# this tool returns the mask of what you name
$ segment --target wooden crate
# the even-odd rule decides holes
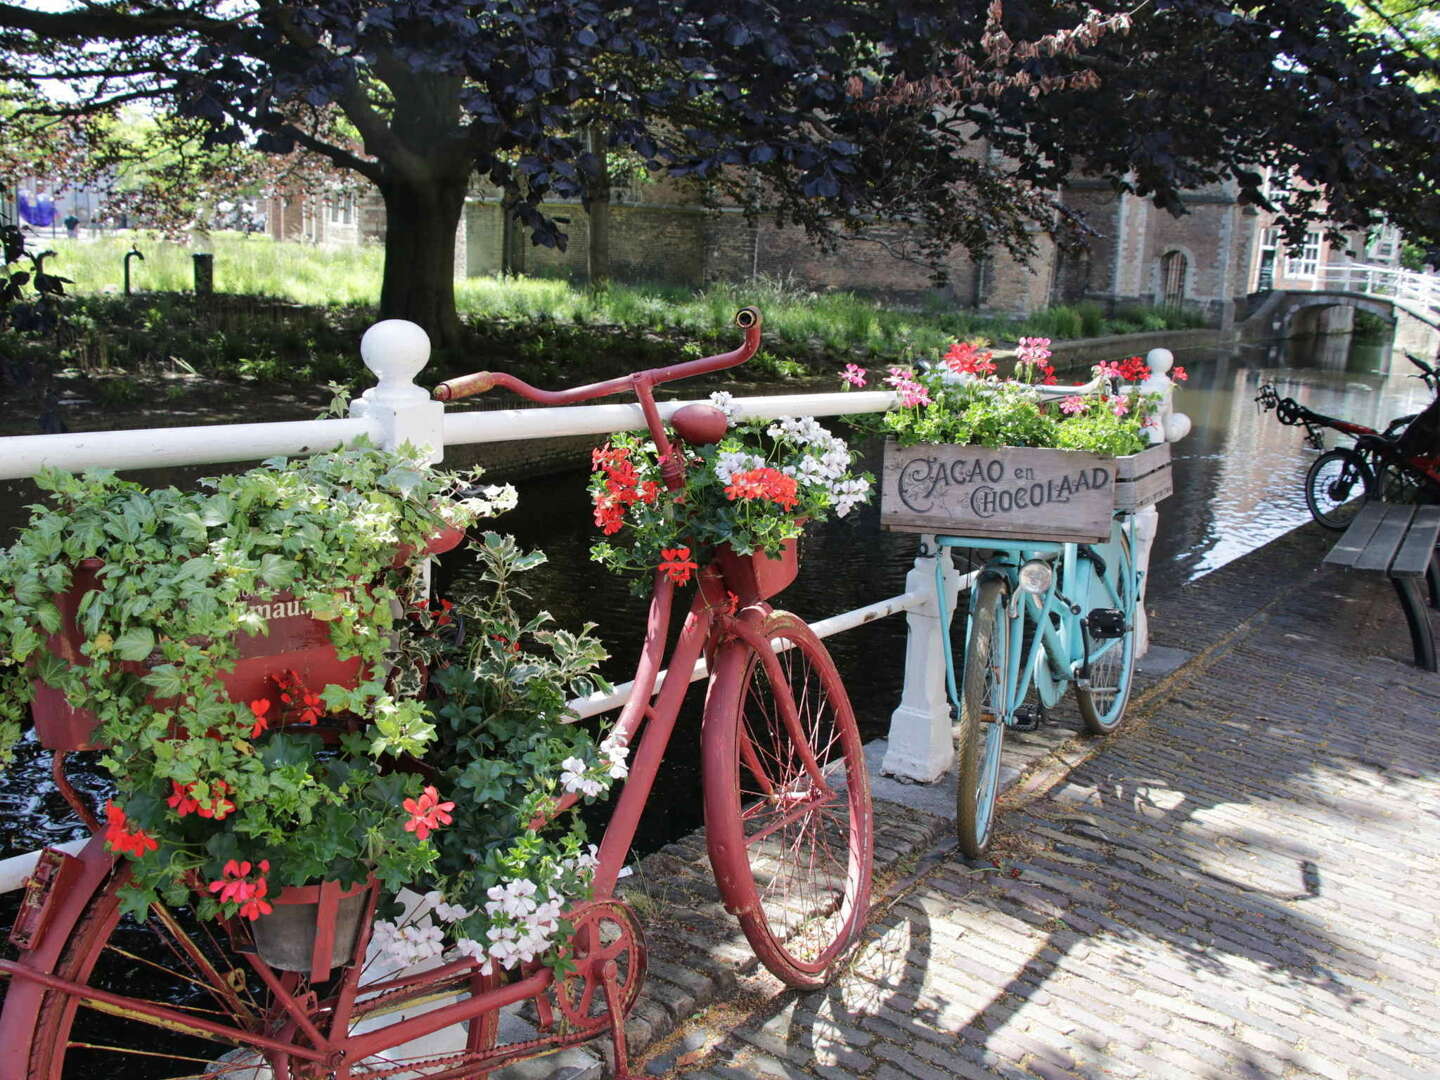
[[[1119,510],[1138,510],[1155,504],[1173,494],[1173,476],[1171,466],[1171,448],[1169,443],[1161,443],[1136,454],[1115,459],[1117,470],[1114,507]]]
[[[1109,538],[1115,503],[1116,458],[1069,450],[1010,447],[991,449],[976,446],[922,445],[903,447],[887,441],[881,483],[881,524],[891,530],[1006,539],[1100,542]]]

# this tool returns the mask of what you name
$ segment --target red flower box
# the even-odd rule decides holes
[[[736,593],[743,605],[749,605],[774,596],[793,583],[798,574],[797,539],[784,541],[781,555],[773,558],[760,551],[747,555],[737,555],[727,543],[717,548],[716,561],[723,573],[728,587]]]
[[[275,690],[274,677],[293,671],[303,685],[317,689],[333,684],[352,689],[361,681],[361,658],[340,659],[331,641],[329,623],[313,617],[290,592],[282,592],[266,597],[247,597],[247,602],[268,625],[268,635],[237,634],[235,667],[220,678],[231,701],[241,702],[271,697]],[[92,740],[98,721],[92,711],[73,707],[60,690],[33,679],[32,713],[38,740],[44,748],[66,752],[99,748]],[[83,595],[99,587],[100,559],[85,559],[75,568],[70,589],[55,599],[62,618],[61,629],[47,638],[48,651],[74,665],[87,667],[91,661],[79,651],[86,639],[75,622]],[[466,536],[462,529],[444,526],[428,539],[426,554],[437,554],[455,548]],[[141,676],[149,669],[144,662],[122,662],[122,669]],[[394,566],[404,566],[414,550],[403,544],[398,550]]]

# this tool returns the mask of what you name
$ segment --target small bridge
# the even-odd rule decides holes
[[[1381,266],[1354,265],[1323,267],[1313,290],[1279,290],[1254,297],[1259,303],[1244,321],[1244,329],[1268,337],[1285,337],[1344,332],[1351,328],[1355,310],[1375,315],[1393,327],[1393,345],[1429,358],[1440,351],[1440,278]]]

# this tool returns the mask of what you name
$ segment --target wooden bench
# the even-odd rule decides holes
[[[1409,626],[1416,665],[1431,672],[1438,670],[1435,640],[1427,606],[1440,606],[1440,556],[1435,549],[1440,536],[1440,506],[1395,505],[1373,500],[1366,503],[1322,562],[1350,569],[1384,573],[1393,583]]]

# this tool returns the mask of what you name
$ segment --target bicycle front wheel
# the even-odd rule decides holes
[[[1084,729],[1091,734],[1105,734],[1117,728],[1123,717],[1133,679],[1138,582],[1128,539],[1117,522],[1112,528],[1112,541],[1104,547],[1106,563],[1102,572],[1097,566],[1092,574],[1083,609],[1087,614],[1096,609],[1118,609],[1123,617],[1124,628],[1119,637],[1096,637],[1088,625],[1082,631],[1086,653],[1091,658],[1088,685],[1076,685],[1076,698]]]
[[[961,696],[957,756],[957,839],[966,857],[977,858],[985,852],[991,840],[998,791],[1005,721],[1009,714],[1007,698],[1010,640],[1007,612],[1008,592],[1005,582],[992,578],[979,584],[970,620]]]
[[[737,624],[734,637],[720,648],[706,704],[702,742],[706,831],[711,862],[726,906],[737,917],[758,958],[787,985],[808,989],[826,984],[861,932],[868,911],[871,881],[873,830],[869,785],[860,736],[846,691],[831,657],[810,628],[794,615],[776,611],[757,624]]]
[[[1342,447],[1325,452],[1312,462],[1305,479],[1305,496],[1307,506],[1315,520],[1324,527],[1336,530],[1344,530],[1374,488],[1374,478],[1363,457],[1353,449]]]
[[[261,981],[218,922],[197,920],[188,909],[154,905],[142,921],[121,914],[121,893],[129,874],[123,863],[91,900],[69,936],[55,974],[98,991],[123,995],[125,1002],[85,1002],[60,990],[44,993],[30,1049],[27,1080],[200,1078],[207,1080],[263,1080],[283,1072],[291,1080],[321,1080],[334,1074],[329,1065],[259,1048],[256,1044],[203,1029],[202,1022],[285,1043],[307,1041],[286,1015],[280,995]],[[491,1012],[415,1043],[398,1045],[370,1058],[350,1062],[351,1075],[402,1075],[415,1078],[452,1071],[459,1063],[480,1062],[496,1046],[498,1014]],[[428,988],[426,997],[399,995],[391,1010],[377,1010],[366,1022],[372,1029],[443,1003],[483,991],[490,983],[479,976],[463,975]],[[285,992],[295,1001],[309,1002],[312,1021],[325,1031],[336,980],[312,987],[304,975],[276,971]],[[148,1016],[133,1005],[148,1002],[199,1023]],[[387,976],[368,966],[358,992]]]

